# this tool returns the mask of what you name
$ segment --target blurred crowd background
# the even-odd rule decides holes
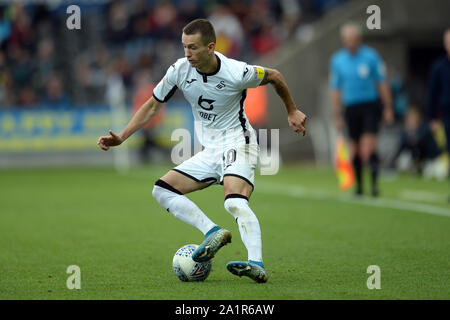
[[[296,33],[300,26],[310,23],[344,0],[197,0],[191,1],[173,0],[116,0],[108,1],[79,2],[82,16],[82,30],[69,33],[65,27],[68,15],[65,11],[69,3],[54,1],[13,2],[0,7],[0,108],[16,106],[30,108],[46,107],[59,108],[103,103],[108,74],[120,73],[127,90],[127,100],[130,104],[139,87],[160,81],[168,66],[183,55],[180,31],[188,22],[199,17],[207,17],[214,24],[217,35],[217,50],[230,57],[252,62],[258,58],[273,51],[287,41],[296,37]]]
[[[143,102],[151,96],[153,87],[164,75],[168,67],[184,54],[181,44],[181,31],[184,25],[196,18],[208,18],[214,25],[217,36],[217,50],[230,57],[256,64],[279,68],[286,77],[297,102],[310,117],[310,135],[300,142],[291,135],[275,94],[265,87],[247,97],[246,112],[255,128],[280,128],[280,153],[287,160],[311,160],[320,163],[333,161],[333,124],[326,119],[331,112],[328,96],[328,65],[331,54],[341,47],[338,28],[349,18],[365,23],[368,1],[348,0],[102,0],[90,1],[36,0],[32,1],[0,1],[0,154],[0,166],[43,164],[91,163],[108,161],[108,156],[100,156],[93,141],[112,127],[119,129]],[[442,39],[447,1],[434,0],[429,5],[419,1],[408,2],[403,0],[392,2],[376,0],[386,8],[382,13],[383,27],[381,31],[365,31],[364,36],[386,61],[395,114],[394,129],[383,130],[380,141],[384,168],[396,168],[407,143],[418,137],[427,125],[428,80],[433,61],[444,53]],[[155,146],[166,148],[174,144],[170,140],[172,129],[191,126],[190,108],[178,92],[153,124],[161,127],[153,133],[151,127],[139,133],[140,140],[128,145],[132,148],[141,147],[141,156]],[[125,112],[121,124],[114,124],[107,95],[112,79],[119,79],[123,87]],[[433,131],[436,148],[429,148],[429,143],[412,153],[405,167],[412,167],[411,161],[419,154],[420,161],[439,157],[444,149],[445,139],[441,129]],[[66,10],[73,3],[81,8],[81,30],[69,30],[65,23],[70,15]],[[54,156],[72,151],[60,161]],[[423,166],[418,164],[417,172],[422,172]]]

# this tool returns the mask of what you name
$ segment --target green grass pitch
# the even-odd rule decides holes
[[[333,169],[308,166],[284,166],[276,176],[256,176],[255,191],[249,202],[261,223],[264,263],[271,279],[264,285],[231,275],[225,268],[227,261],[246,259],[247,255],[234,220],[223,208],[223,187],[216,186],[188,195],[212,220],[233,232],[233,242],[222,249],[213,260],[213,268],[206,282],[184,283],[176,278],[171,268],[173,253],[184,244],[201,242],[204,236],[194,228],[178,220],[159,206],[151,195],[153,183],[170,168],[163,166],[149,166],[134,168],[127,174],[120,174],[111,169],[92,168],[7,170],[0,172],[0,299],[288,299],[450,299],[450,207],[447,203],[448,182],[427,180],[412,176],[400,175],[394,178],[382,177],[380,184],[382,194],[380,199],[353,200],[350,192],[339,192]],[[81,290],[69,290],[66,286],[68,265],[78,265],[81,270]],[[381,289],[368,290],[368,265],[378,265],[380,269]]]

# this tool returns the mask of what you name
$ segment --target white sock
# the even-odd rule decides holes
[[[152,193],[154,197],[162,207],[171,213],[177,218],[195,227],[205,234],[212,228],[216,226],[191,200],[169,185],[162,180],[158,180],[153,189]]]
[[[248,251],[248,260],[262,262],[262,246],[260,225],[258,219],[249,206],[247,198],[238,194],[233,194],[226,197],[224,205],[226,210],[235,218],[238,225],[242,240]]]

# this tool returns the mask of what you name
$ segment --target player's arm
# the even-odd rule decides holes
[[[344,127],[343,111],[342,94],[341,89],[343,80],[341,76],[339,65],[337,62],[337,55],[332,55],[334,56],[330,59],[329,68],[330,73],[329,76],[330,95],[331,101],[332,114],[334,121],[335,127],[338,132],[342,131]]]
[[[299,110],[297,108],[290,93],[288,86],[282,74],[276,69],[264,68],[264,77],[260,84],[261,85],[265,85],[269,83],[272,85],[284,103],[288,114],[288,122],[291,128],[297,133],[302,132],[304,137],[306,133],[306,122],[307,116]]]
[[[383,116],[384,120],[388,123],[392,123],[394,119],[394,114],[392,104],[392,97],[386,74],[386,67],[384,62],[380,56],[374,51],[374,62],[373,67],[376,83],[377,81],[377,87],[379,94],[381,100],[383,105]]]
[[[158,102],[153,96],[145,102],[133,116],[131,120],[120,134],[116,134],[109,129],[110,136],[100,136],[97,143],[100,148],[106,151],[111,147],[120,145],[124,141],[147,123],[155,116],[162,104],[163,103]]]
[[[342,113],[342,105],[341,94],[340,90],[336,89],[332,89],[331,92],[331,101],[333,116],[336,128],[339,131],[343,129],[344,125],[344,123]]]
[[[388,84],[387,81],[383,81],[378,84],[378,89],[383,106],[383,114],[384,120],[388,123],[392,123],[394,119],[394,116],[392,104],[392,97],[390,89]]]

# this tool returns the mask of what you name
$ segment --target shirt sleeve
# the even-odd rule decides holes
[[[158,84],[153,91],[153,97],[158,101],[162,103],[167,102],[173,95],[178,87],[177,88],[176,74],[177,76],[176,68],[175,64],[170,66],[162,80]]]
[[[376,53],[374,53],[374,67],[373,65],[374,71],[375,79],[378,83],[383,82],[386,80],[386,67],[384,62],[380,56]]]
[[[243,89],[248,88],[255,88],[259,86],[263,79],[265,74],[265,70],[264,68],[260,66],[250,65],[246,64],[244,67],[242,77],[242,87]]]
[[[339,90],[341,89],[342,81],[341,77],[339,73],[339,70],[337,66],[336,59],[331,59],[330,64],[329,84],[331,88],[335,90]]]

